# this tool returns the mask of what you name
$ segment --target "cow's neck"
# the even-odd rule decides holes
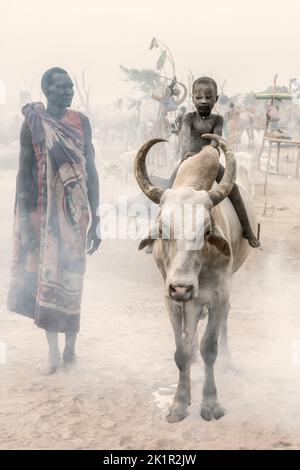
[[[196,190],[210,190],[218,173],[219,167],[219,155],[217,150],[210,146],[206,146],[200,153],[186,159],[180,166],[177,173],[173,186],[173,189],[177,189],[185,187],[192,187]]]

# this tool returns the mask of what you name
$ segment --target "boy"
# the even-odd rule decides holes
[[[207,145],[217,146],[216,143],[202,138],[203,134],[208,133],[222,135],[223,120],[222,116],[210,113],[218,99],[217,86],[216,82],[212,78],[206,77],[201,77],[194,82],[192,90],[192,96],[196,111],[186,114],[184,118],[181,132],[182,156],[181,162],[187,158],[200,152],[203,147]],[[248,239],[249,245],[256,248],[261,244],[252,231],[244,204],[237,184],[235,184],[229,196],[241,224],[244,238]],[[220,163],[218,174],[216,180],[220,182],[224,173],[224,168]],[[172,186],[176,176],[177,169],[170,178],[169,186]]]

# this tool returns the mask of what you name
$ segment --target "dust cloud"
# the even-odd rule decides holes
[[[266,195],[263,194],[267,148],[262,152],[261,169],[257,169],[257,157],[261,148],[265,122],[265,104],[245,104],[252,90],[261,91],[273,85],[273,76],[279,71],[278,84],[289,88],[289,79],[300,76],[299,66],[294,59],[297,55],[299,30],[295,23],[300,5],[294,1],[287,2],[292,13],[287,23],[267,8],[271,2],[253,2],[245,9],[234,2],[218,2],[218,15],[213,15],[215,23],[198,25],[199,16],[191,13],[198,8],[198,2],[190,1],[188,11],[177,10],[172,2],[152,2],[151,9],[146,2],[129,1],[115,14],[116,1],[100,7],[97,1],[88,1],[86,11],[69,3],[52,2],[52,11],[47,13],[56,31],[44,34],[47,15],[32,0],[23,4],[3,1],[0,29],[0,44],[5,44],[2,62],[0,98],[0,210],[1,216],[0,247],[0,449],[296,449],[300,447],[300,317],[299,279],[300,261],[300,185],[295,173],[297,153],[294,147],[283,147],[279,171],[273,157]],[[224,115],[231,100],[243,111],[255,113],[254,146],[249,147],[246,127],[242,129],[238,149],[251,155],[255,210],[261,227],[262,249],[253,250],[244,266],[234,277],[229,320],[229,337],[235,370],[223,371],[219,362],[216,368],[216,380],[220,402],[226,410],[225,418],[211,423],[204,422],[199,415],[203,377],[203,364],[200,356],[192,368],[192,402],[187,419],[171,426],[164,419],[178,376],[174,360],[174,339],[164,306],[162,283],[151,255],[137,251],[138,241],[131,239],[104,240],[98,252],[88,259],[76,366],[71,369],[60,368],[53,376],[44,376],[48,352],[44,332],[33,325],[32,321],[7,311],[6,302],[12,253],[13,213],[19,146],[19,132],[23,117],[19,111],[26,100],[42,100],[39,82],[41,74],[51,65],[65,67],[78,82],[75,92],[74,109],[87,113],[92,123],[96,163],[100,177],[101,201],[117,207],[121,196],[131,203],[149,204],[138,188],[133,175],[133,160],[139,146],[157,131],[158,105],[154,104],[150,93],[125,80],[118,64],[139,69],[154,69],[159,53],[148,49],[153,35],[168,43],[175,57],[177,78],[190,87],[188,76],[213,75],[227,101],[217,104],[216,111]],[[167,130],[169,143],[163,144],[149,156],[148,170],[151,177],[162,184],[170,175],[179,157],[178,139],[173,130],[176,114],[171,112]],[[281,127],[296,139],[298,131],[299,106],[281,103]],[[91,88],[89,106],[85,99],[84,85]],[[154,91],[162,92],[167,86],[163,79]],[[207,53],[202,45],[209,36],[212,40]],[[189,96],[185,103],[188,111],[194,109]],[[24,21],[24,15],[29,7],[33,14]],[[270,17],[267,23],[264,15],[265,9]],[[200,326],[200,336],[205,324],[204,319]],[[261,16],[255,10],[259,3]]]

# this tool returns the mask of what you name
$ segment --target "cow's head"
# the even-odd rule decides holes
[[[139,249],[142,249],[148,245],[154,243],[153,251],[154,257],[165,281],[165,295],[174,301],[185,302],[197,297],[198,293],[198,277],[203,266],[209,243],[215,246],[217,250],[226,257],[230,257],[230,247],[222,233],[214,223],[211,213],[211,209],[222,201],[230,192],[234,183],[236,174],[236,163],[232,152],[228,150],[224,141],[221,137],[208,134],[204,137],[217,140],[224,152],[226,159],[226,166],[224,175],[221,182],[211,191],[200,191],[188,186],[175,189],[168,189],[164,191],[151,183],[147,173],[145,161],[149,150],[155,143],[163,141],[159,139],[151,140],[141,148],[136,157],[135,164],[135,173],[137,181],[144,193],[154,202],[160,205],[160,211],[156,222],[147,236],[140,242]]]

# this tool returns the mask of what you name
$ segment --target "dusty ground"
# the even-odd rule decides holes
[[[239,373],[223,375],[217,367],[216,377],[220,401],[227,411],[225,417],[219,421],[205,422],[199,416],[203,370],[202,360],[194,364],[192,372],[192,404],[188,418],[179,424],[170,425],[163,419],[177,379],[177,371],[173,358],[173,335],[162,302],[160,278],[151,256],[137,251],[137,243],[132,241],[104,241],[99,252],[89,259],[85,285],[82,326],[78,344],[78,364],[70,371],[59,370],[54,376],[43,376],[48,350],[43,331],[33,326],[31,321],[6,311],[5,304],[9,271],[14,181],[14,171],[1,172],[0,203],[2,219],[0,237],[0,338],[7,346],[7,361],[0,368],[0,449],[259,449],[300,448],[300,365],[297,352],[300,348],[300,307],[299,286],[300,250],[300,181],[286,176],[293,171],[286,166],[284,176],[270,176],[267,199],[262,196],[262,173],[256,173],[256,210],[262,228],[261,237],[264,249],[253,251],[245,266],[236,276],[233,287],[230,320],[230,337],[233,357]],[[276,209],[263,216],[265,200]]]

